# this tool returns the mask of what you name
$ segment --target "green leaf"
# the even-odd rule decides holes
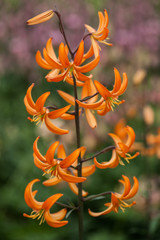
[[[67,212],[66,216],[66,220],[70,215],[75,209],[71,209],[71,210]]]

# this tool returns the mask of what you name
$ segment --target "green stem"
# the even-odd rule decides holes
[[[78,183],[78,213],[79,231],[79,240],[83,240],[83,209],[82,192],[82,183]],[[74,87],[75,105],[75,118],[76,132],[77,148],[79,148],[81,146],[80,141],[80,132],[79,115],[79,106],[76,101],[77,98],[78,100],[77,89],[76,80],[73,74],[72,75],[74,83]],[[60,13],[58,11],[54,11],[57,16],[58,16],[59,20],[59,27],[61,32],[68,47],[72,60],[74,60],[74,54],[75,54],[77,50],[73,53],[71,49],[65,33]],[[78,177],[81,177],[82,175],[82,165],[81,156],[79,156],[78,161]]]
[[[73,74],[72,75],[74,83],[74,87],[75,105],[75,117],[76,133],[77,147],[78,149],[81,145],[80,140],[80,131],[79,114],[79,106],[76,101],[76,99],[78,99],[77,89],[76,80]],[[79,240],[83,240],[83,209],[82,192],[82,183],[78,183],[78,203],[79,209],[78,213],[79,231]],[[82,161],[81,156],[79,156],[78,161],[78,177],[82,177]]]

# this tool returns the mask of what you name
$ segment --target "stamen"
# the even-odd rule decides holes
[[[37,220],[40,220],[39,226],[40,225],[44,222],[45,222],[44,213],[45,210],[43,209],[38,211],[37,210],[33,210],[30,215],[30,216],[32,219],[36,219],[37,217]]]
[[[29,117],[29,120],[33,122],[36,122],[36,125],[38,125],[41,121],[43,125],[44,119],[44,115],[46,114],[40,115],[42,114],[36,114],[32,116],[34,117],[32,118]]]
[[[57,177],[60,177],[58,176],[57,165],[53,166],[51,166],[48,170],[48,167],[45,168],[45,171],[42,176],[47,175],[45,174],[52,175],[50,177],[51,179],[53,175]]]

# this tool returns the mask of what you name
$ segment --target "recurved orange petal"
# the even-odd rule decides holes
[[[83,58],[84,50],[84,43],[83,39],[80,43],[77,51],[74,59],[74,64],[77,66],[81,64]]]
[[[92,44],[95,57],[99,56],[99,53],[100,49],[99,45],[96,40],[95,40],[93,36],[91,36],[91,42]]]
[[[78,106],[80,106],[84,108],[96,110],[97,108],[100,109],[102,109],[98,107],[103,103],[104,99],[102,97],[100,100],[95,103],[88,103],[82,102],[78,100],[75,101],[80,105]]]
[[[97,110],[97,112],[98,114],[102,116],[103,116],[109,112],[111,111],[111,107],[108,106],[107,102],[104,101],[101,106],[103,108],[99,110]]]
[[[134,142],[135,140],[135,133],[133,129],[134,128],[129,127],[131,126],[126,126],[126,129],[128,134],[128,138],[126,144],[127,147],[130,148]]]
[[[61,182],[63,180],[61,178],[53,177],[54,178],[50,178],[43,182],[43,185],[48,186],[53,186]]]
[[[64,113],[63,116],[62,114],[60,118],[66,120],[71,120],[75,119],[75,115],[74,114],[72,115],[73,114]]]
[[[46,157],[45,155],[46,159],[46,163],[47,162],[50,164],[54,163],[54,158],[55,152],[59,144],[59,141],[57,141],[53,143],[48,149],[46,153]]]
[[[34,109],[35,107],[35,102],[33,101],[31,93],[33,88],[35,84],[33,82],[30,87],[28,89],[26,95],[27,100],[29,105]]]
[[[98,33],[104,26],[105,20],[102,12],[100,11],[98,12],[99,20],[99,25],[97,31]]]
[[[46,162],[46,158],[41,154],[38,148],[37,143],[40,137],[38,136],[34,142],[33,147],[34,154],[35,154],[37,158],[39,158],[42,162]]]
[[[102,29],[102,34],[100,34],[99,38],[98,36],[98,41],[102,41],[107,38],[109,31],[107,27],[104,27],[103,31]]]
[[[48,112],[48,117],[51,119],[55,119],[60,117],[62,115],[68,111],[71,106],[72,105],[67,105],[69,106],[66,106],[63,108],[58,109],[53,111],[49,113]]]
[[[85,177],[92,175],[95,171],[96,169],[94,163],[93,165],[87,166],[82,167],[82,176]]]
[[[68,156],[63,160],[60,162],[60,167],[63,168],[67,168],[73,164],[77,159],[80,153],[81,149],[82,148],[79,148],[74,151]]]
[[[58,173],[59,175],[64,181],[74,183],[84,182],[86,179],[85,177],[78,177],[71,175],[67,173],[58,165],[57,170],[58,168]]]
[[[31,181],[27,186],[25,190],[24,197],[24,198],[26,202],[29,207],[35,210],[41,210],[42,208],[43,202],[38,202],[40,201],[35,200],[34,195],[36,194],[33,194],[32,190],[33,184],[41,180],[37,179],[35,179]]]
[[[46,211],[44,214],[45,219],[48,225],[52,227],[57,228],[61,227],[67,224],[69,222],[67,221],[59,221],[54,219],[54,216],[53,218],[49,211]]]
[[[95,159],[97,158],[94,158],[94,162],[95,166],[101,169],[112,168],[118,165],[119,163],[119,159],[117,154],[115,150],[114,151],[113,149],[111,158],[108,162],[104,162],[100,163]]]
[[[86,82],[86,81],[90,80],[90,76],[87,76],[83,74],[82,73],[77,71],[73,71],[75,76],[78,80]],[[83,85],[81,84],[82,87],[84,84],[83,82]],[[77,84],[77,79],[76,82]]]
[[[95,217],[98,217],[102,215],[105,215],[111,212],[112,210],[113,212],[113,208],[114,209],[112,204],[111,203],[107,204],[110,206],[105,210],[101,212],[94,212],[89,209],[88,208],[88,212],[91,216]]]
[[[58,150],[57,154],[58,158],[62,159],[66,158],[66,153],[63,145],[62,144],[58,146]]]
[[[66,134],[70,131],[56,127],[50,120],[46,114],[45,119],[45,123],[47,128],[52,132],[56,134],[62,135],[65,134]]]
[[[95,117],[92,113],[90,109],[86,109],[85,107],[85,112],[87,120],[88,123],[91,128],[96,128],[97,126],[97,122]]]
[[[70,65],[70,64],[65,48],[64,43],[61,43],[59,47],[59,59],[62,65],[66,68]]]
[[[75,66],[76,71],[83,73],[88,72],[95,68],[99,62],[100,58],[100,56],[97,56],[94,60],[85,65],[80,67],[81,66]]]
[[[121,139],[115,134],[111,133],[108,133],[108,135],[112,138],[115,143],[116,147],[120,148],[119,147],[119,143],[122,143]]]
[[[45,92],[47,93],[42,94],[37,100],[35,104],[35,107],[36,111],[42,114],[45,112],[43,108],[44,108],[44,105],[47,99],[50,94],[50,92]]]
[[[45,200],[42,207],[44,209],[47,211],[48,211],[59,198],[63,196],[63,194],[59,193],[57,194],[55,194]]]
[[[126,89],[128,84],[128,80],[127,75],[126,73],[123,73],[123,81],[119,90],[115,93],[113,95],[119,96],[123,94],[124,93]]]
[[[130,192],[131,186],[130,182],[128,177],[124,175],[122,175],[122,176],[124,180],[121,180],[120,178],[119,182],[121,182],[123,184],[124,188],[124,190],[122,194],[119,194],[115,193],[115,196],[121,199],[122,199]]]
[[[104,14],[105,22],[104,23],[105,27],[107,27],[109,23],[109,19],[108,14],[106,9],[104,10]]]
[[[47,63],[45,59],[43,59],[41,54],[39,50],[38,50],[35,57],[36,58],[36,62],[37,62],[39,66],[45,69],[50,70],[52,69],[52,66],[51,66]]]
[[[46,44],[46,48],[47,52],[50,57],[51,58],[55,60],[57,63],[58,61],[58,60],[56,56],[55,52],[52,45],[52,38],[49,38]]]
[[[72,105],[75,106],[75,98],[69,94],[63,91],[59,90],[57,90],[58,94],[67,102]]]
[[[62,69],[63,68],[62,64],[61,64],[57,61],[51,58],[48,54],[45,48],[43,50],[43,54],[44,58],[49,65],[53,67],[52,68],[58,69]]]
[[[125,195],[123,198],[124,199],[128,199],[134,197],[137,192],[138,192],[139,184],[138,180],[135,176],[134,178],[133,176],[134,184],[129,193],[127,194],[129,195]]]
[[[47,163],[43,162],[38,158],[37,157],[34,153],[33,155],[34,159],[34,163],[36,167],[37,167],[43,171],[45,171],[45,170],[48,165]]]
[[[119,72],[115,67],[114,69],[115,78],[115,82],[112,92],[111,90],[112,95],[113,93],[117,93],[121,86],[121,77]]]
[[[55,213],[53,213],[51,214],[50,212],[50,216],[55,220],[61,221],[59,220],[61,220],[66,216],[67,210],[68,209],[64,208],[59,211]]]
[[[106,99],[110,97],[112,97],[112,95],[109,90],[105,87],[99,82],[95,80],[94,83],[97,89],[97,90],[104,99]]]
[[[85,60],[93,56],[94,53],[92,43],[88,51],[86,51],[88,52],[83,55],[83,59]]]
[[[38,112],[33,108],[32,108],[28,102],[26,95],[24,98],[24,102],[26,109],[29,114],[33,116],[34,115]]]
[[[58,75],[58,70],[57,69],[55,70],[54,71],[49,73],[45,78],[46,78],[48,82],[59,82],[65,79],[66,76],[69,70],[67,69],[63,72],[59,74]]]

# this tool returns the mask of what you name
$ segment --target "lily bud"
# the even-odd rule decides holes
[[[41,23],[47,21],[51,18],[52,18],[54,14],[53,10],[50,10],[46,11],[32,18],[27,21],[27,25],[33,25]]]

